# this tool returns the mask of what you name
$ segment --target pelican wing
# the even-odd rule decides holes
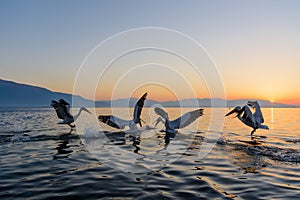
[[[170,121],[171,126],[175,129],[183,128],[189,125],[193,122],[198,118],[203,115],[203,109],[199,109],[186,113],[180,117],[172,121]]]
[[[260,124],[264,123],[264,119],[261,111],[259,103],[256,101],[248,101],[248,105],[254,108],[254,110],[255,110],[253,115],[257,123]]]
[[[127,120],[121,119],[112,115],[101,115],[98,117],[99,121],[100,121],[112,127],[119,129],[123,129],[130,124],[130,120]]]
[[[238,115],[238,118],[245,124],[253,128],[257,127],[256,126],[256,121],[253,114],[252,113],[249,107],[247,105],[242,108],[243,109],[243,113],[242,111],[241,115]]]
[[[168,114],[166,111],[161,108],[157,107],[155,107],[154,110],[156,114],[160,116],[164,119],[169,119]]]
[[[60,104],[60,103],[54,100],[52,100],[51,105],[55,110],[58,117],[58,118],[63,119],[66,117],[67,110],[65,106]]]
[[[63,99],[61,99],[60,98],[59,103],[66,108],[66,112],[69,113],[70,113],[70,104]]]
[[[141,113],[144,105],[144,100],[145,102],[147,95],[147,91],[137,102],[134,109],[133,118],[134,123],[137,123],[135,124],[139,123],[140,125],[141,126],[142,126],[140,120]]]
[[[260,109],[260,107],[255,107],[255,110],[254,115],[253,113],[255,119],[257,123],[261,124],[264,123],[264,119],[262,113]]]
[[[61,105],[71,105],[63,99],[60,99],[59,102]]]

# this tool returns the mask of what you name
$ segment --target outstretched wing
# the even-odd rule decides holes
[[[264,123],[264,119],[261,111],[260,106],[258,103],[259,102],[256,102],[255,109],[255,111],[253,115],[257,123],[261,124]]]
[[[71,105],[63,99],[60,99],[59,102],[61,105]]]
[[[54,100],[52,100],[51,105],[55,110],[57,115],[59,119],[64,119],[66,114],[66,107],[62,105],[58,102]]]
[[[137,123],[135,124],[139,123],[141,125],[139,126],[143,126],[141,124],[141,122],[140,118],[142,110],[144,105],[144,100],[145,102],[147,95],[147,91],[137,102],[134,109],[133,118],[134,123]]]
[[[238,118],[245,124],[251,127],[255,128],[256,126],[256,122],[254,116],[251,111],[249,107],[250,106],[245,105],[242,109],[244,111],[240,114],[242,115],[238,115]]]
[[[166,120],[167,119],[168,120],[169,119],[168,114],[166,111],[161,108],[157,107],[155,107],[154,110],[156,114],[160,116],[164,119]]]
[[[130,124],[130,120],[124,120],[119,118],[112,115],[102,115],[98,116],[99,121],[104,123],[112,127],[119,129],[123,129]]]
[[[70,104],[63,99],[61,99],[60,98],[59,103],[66,108],[66,112],[70,115],[71,115],[70,112]]]
[[[58,118],[62,119],[63,120],[69,119],[73,119],[73,118],[69,111],[70,109],[70,104],[69,104],[62,99],[60,99],[59,102],[58,102],[54,100],[52,100],[51,105],[55,110],[57,114]]]
[[[203,109],[199,109],[186,113],[180,117],[172,121],[170,121],[170,125],[175,129],[183,128],[189,125],[193,122],[198,118],[203,115]]]

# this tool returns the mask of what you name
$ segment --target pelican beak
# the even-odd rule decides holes
[[[157,127],[157,126],[160,122],[164,123],[164,122],[161,117],[159,117],[152,123],[154,124],[155,122],[155,125],[153,126]]]
[[[90,111],[85,108],[82,109],[90,114],[92,114]]]
[[[160,118],[159,117],[152,123],[156,125],[153,125],[156,127],[158,125]]]
[[[228,116],[234,113],[238,113],[239,112],[235,107],[234,109],[225,115],[226,116]]]

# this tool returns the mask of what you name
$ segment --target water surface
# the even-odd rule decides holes
[[[205,115],[196,123],[180,131],[167,146],[164,137],[165,133],[160,131],[163,125],[151,130],[144,130],[140,133],[131,135],[103,125],[97,130],[93,129],[77,130],[70,133],[70,127],[56,124],[58,120],[53,109],[0,109],[0,172],[1,176],[0,199],[46,199],[51,198],[68,199],[94,199],[102,197],[108,198],[165,199],[182,198],[205,199],[269,199],[273,198],[282,199],[298,198],[300,194],[300,151],[299,147],[300,143],[300,109],[272,108],[263,109],[265,124],[269,126],[270,130],[259,130],[255,133],[257,144],[249,144],[251,128],[240,123],[238,119],[230,117],[226,118],[222,131],[216,131],[210,126],[212,109],[205,109]],[[175,118],[182,112],[193,110],[195,108],[167,108],[170,118]],[[152,127],[153,116],[151,109],[146,108],[143,112],[143,119]],[[117,114],[123,117],[130,117],[132,110],[120,108]],[[114,109],[98,108],[97,114],[110,114]],[[84,114],[80,118],[87,121],[91,120],[92,116]],[[224,114],[220,112],[219,119],[223,118]]]

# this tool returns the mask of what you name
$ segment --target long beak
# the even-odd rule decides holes
[[[237,109],[233,109],[233,110],[226,114],[225,116],[228,116],[234,113],[238,113],[238,110]]]
[[[90,114],[92,114],[90,111],[85,108],[82,109]]]
[[[154,124],[155,123],[154,127],[155,126],[156,127],[157,126],[159,122],[163,122],[161,117],[159,117],[152,123]]]

